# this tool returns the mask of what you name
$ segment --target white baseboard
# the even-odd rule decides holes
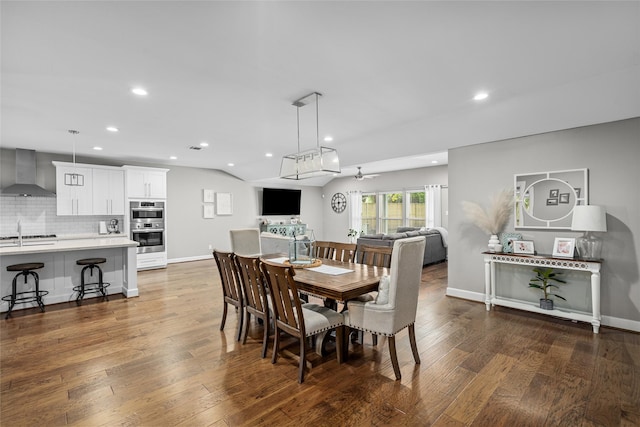
[[[612,327],[636,332],[640,332],[640,321],[636,321],[628,319],[624,319],[610,316],[602,316],[601,321],[601,326],[608,326]],[[446,295],[449,296],[485,303],[485,294],[466,290],[448,287],[446,290]]]
[[[211,254],[207,254],[209,255],[202,255],[198,256],[188,257],[169,259],[167,261],[168,264],[195,261],[209,259],[213,259],[213,255]]]

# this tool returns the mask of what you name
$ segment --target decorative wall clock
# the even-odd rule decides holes
[[[335,193],[332,197],[331,202],[331,206],[334,211],[334,212],[339,213],[343,212],[345,210],[346,206],[346,198],[344,194],[342,193]]]

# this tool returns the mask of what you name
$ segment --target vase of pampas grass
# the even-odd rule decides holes
[[[498,234],[503,231],[511,215],[513,208],[513,190],[504,189],[492,198],[490,206],[487,210],[476,202],[462,201],[463,210],[470,221],[475,225],[491,236],[488,245],[489,252],[502,252],[502,246],[498,238]]]

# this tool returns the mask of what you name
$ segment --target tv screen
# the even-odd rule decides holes
[[[262,211],[262,215],[300,215],[300,210],[301,190],[267,188],[263,188]]]

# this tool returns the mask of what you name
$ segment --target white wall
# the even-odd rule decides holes
[[[382,191],[423,189],[424,185],[431,184],[448,185],[447,166],[442,165],[380,174],[378,177],[357,181],[352,176],[333,180],[323,187],[322,192],[323,197],[322,208],[324,227],[324,235],[315,234],[317,239],[348,242],[349,217],[348,208],[341,213],[335,213],[331,207],[331,198],[337,191],[347,195],[349,191],[375,192]],[[447,204],[447,192],[446,189],[443,193],[443,207]],[[443,221],[446,225],[446,219],[443,215]]]
[[[640,254],[638,250],[640,243],[640,129],[640,117],[627,120],[453,149],[449,151],[449,288],[467,293],[472,298],[484,295],[484,270],[481,252],[487,249],[488,236],[467,220],[460,207],[463,200],[476,201],[486,206],[492,195],[504,188],[513,186],[513,174],[584,168],[589,169],[589,204],[606,206],[608,231],[602,234],[604,239],[601,293],[603,324],[640,331]],[[533,240],[539,253],[551,253],[555,237],[577,237],[582,233],[556,230],[515,230],[511,222],[505,231],[522,233],[526,239]],[[510,285],[527,288],[527,279]],[[539,296],[531,294],[533,302]]]

